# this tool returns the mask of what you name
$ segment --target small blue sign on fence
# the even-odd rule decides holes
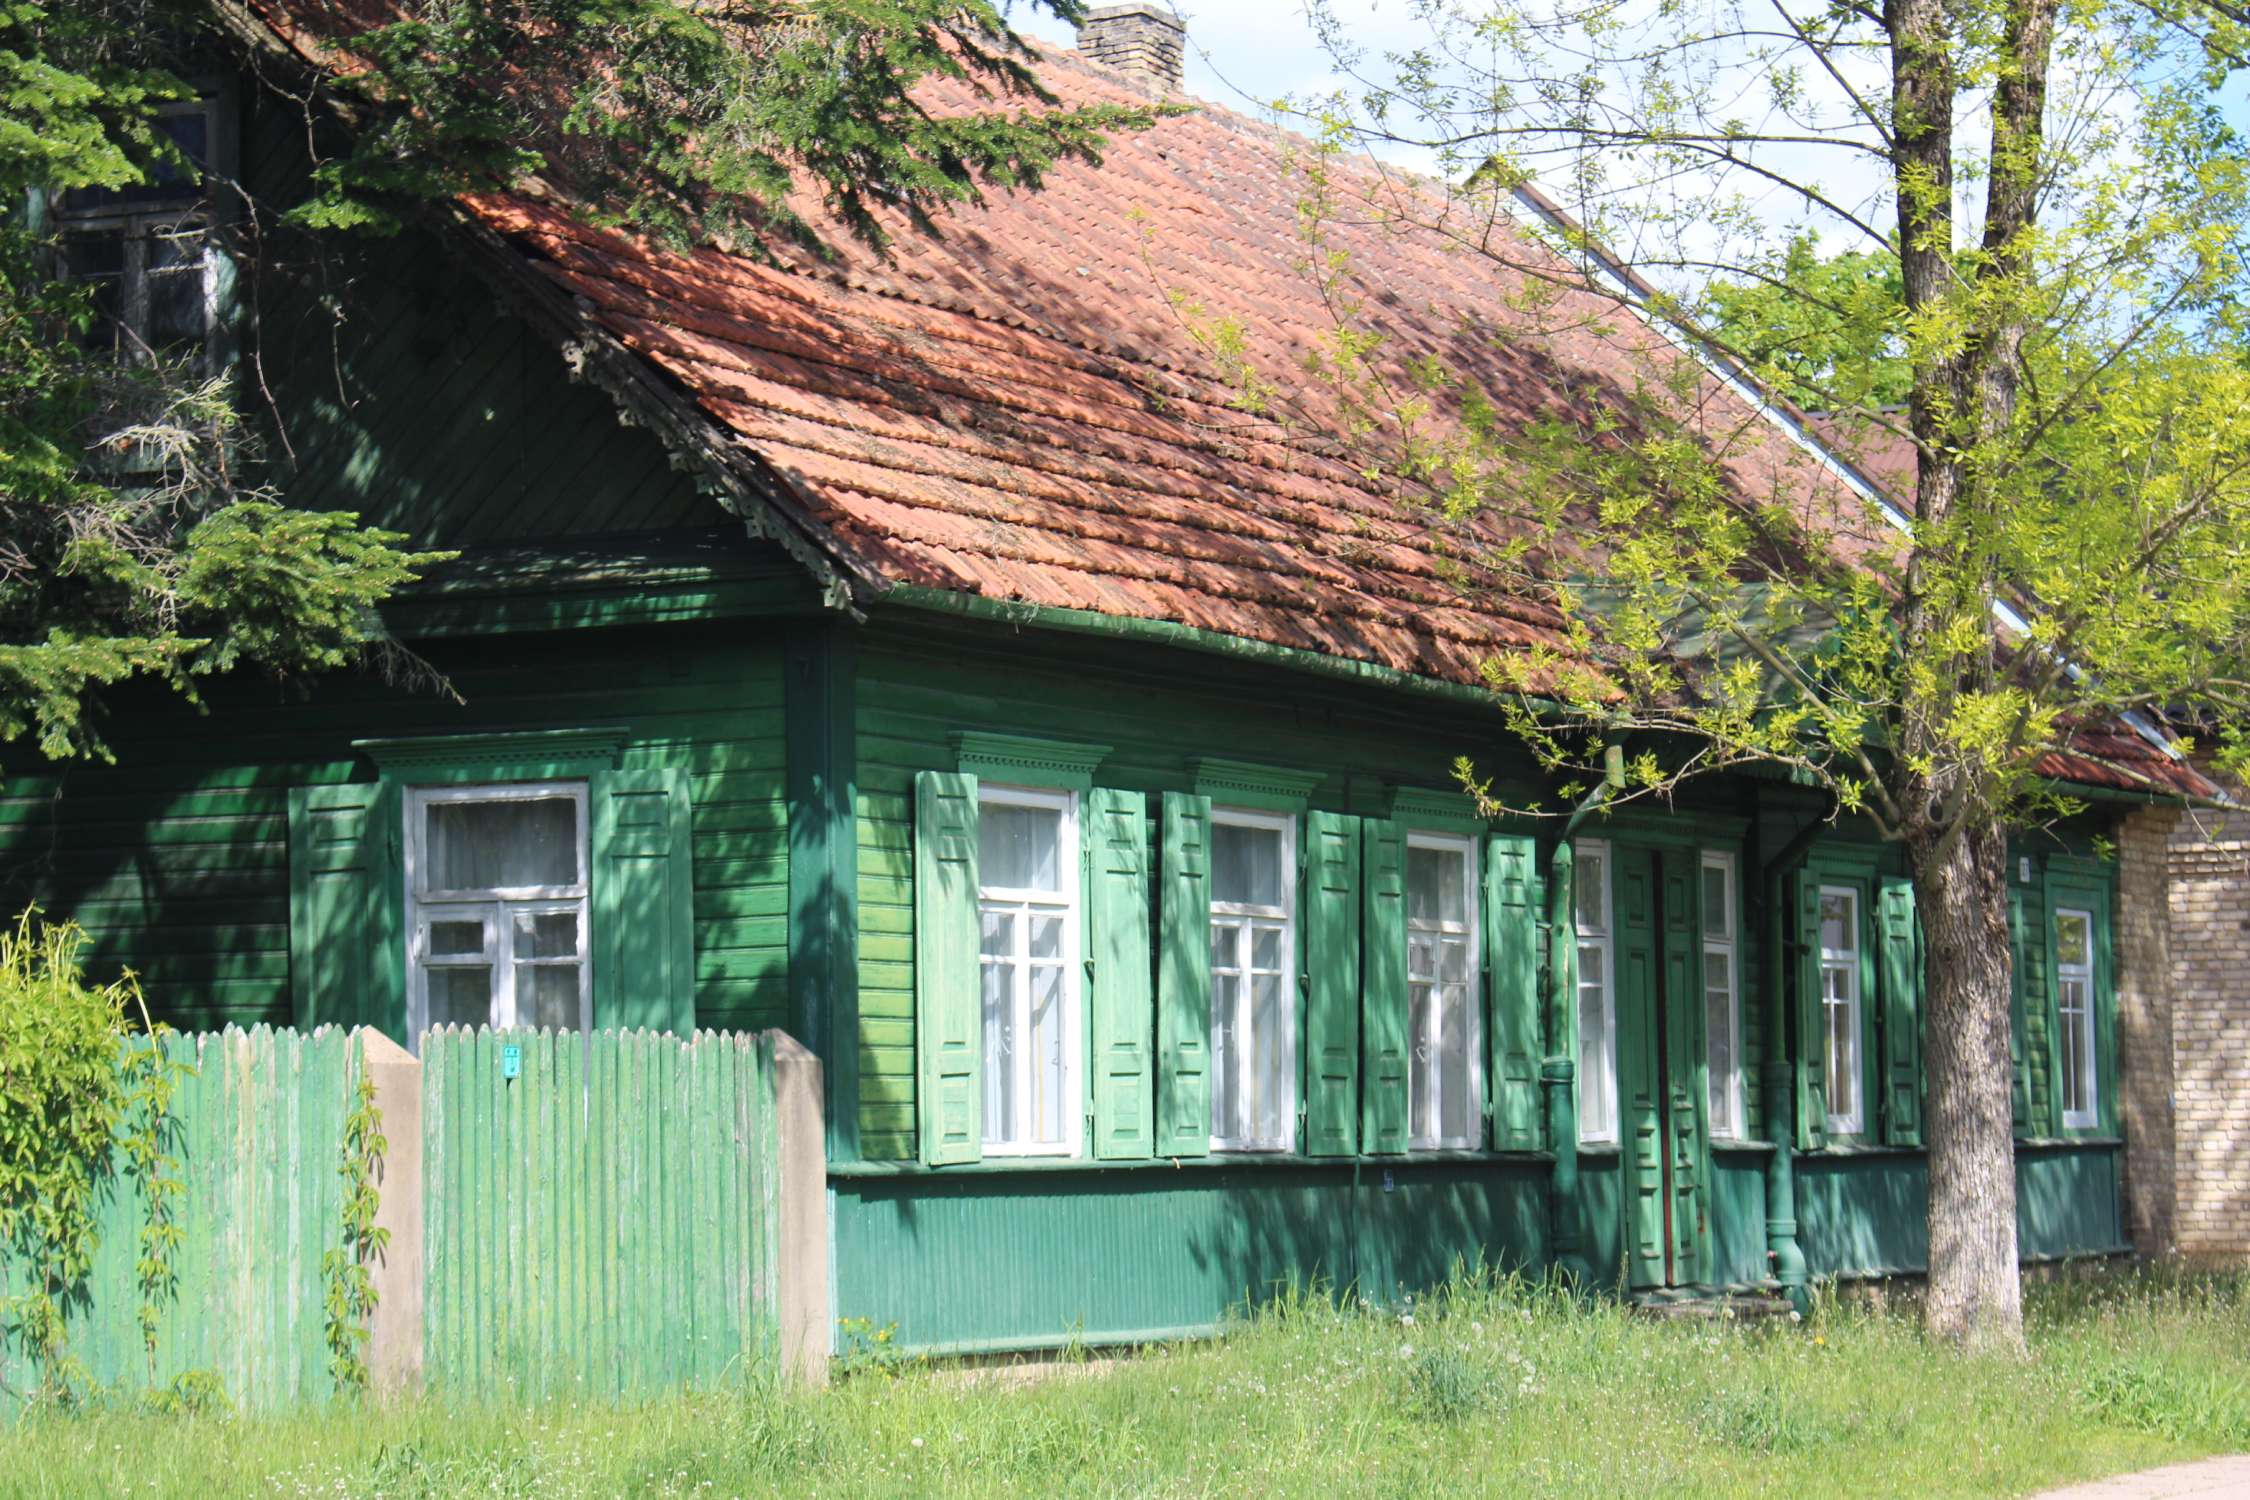
[[[504,1044],[501,1050],[501,1072],[504,1080],[513,1080],[520,1077],[522,1062],[522,1047],[517,1044]]]

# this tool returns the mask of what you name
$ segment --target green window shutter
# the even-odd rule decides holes
[[[1207,1156],[1210,1133],[1210,1014],[1209,865],[1211,801],[1206,795],[1166,792],[1162,807],[1162,883],[1158,969],[1156,1154],[1168,1157]]]
[[[917,1090],[920,1155],[925,1164],[938,1165],[979,1161],[982,1154],[982,1016],[978,906],[978,781],[973,774],[918,772],[915,787],[914,969],[918,1071]]]
[[[595,966],[592,978],[593,1021],[597,1029],[651,1029],[688,1037],[696,1029],[693,927],[692,814],[687,776],[677,768],[599,772],[590,785],[591,905]]]
[[[1536,908],[1534,840],[1524,836],[1494,835],[1487,841],[1484,900],[1485,946],[1489,967],[1488,1068],[1492,1146],[1509,1150],[1537,1149],[1541,1142],[1537,961],[1538,915]]]
[[[1308,814],[1305,885],[1306,1075],[1304,1150],[1311,1156],[1349,1156],[1357,1151],[1361,949],[1360,842],[1357,818],[1318,811]]]
[[[2029,1056],[2026,1020],[2028,987],[2026,911],[2022,891],[2011,881],[2008,898],[2011,969],[2011,1104],[2013,1132],[2020,1137],[2030,1135],[2031,1110]]]
[[[1090,837],[1089,896],[1094,1155],[1102,1159],[1137,1159],[1152,1156],[1153,1098],[1150,1055],[1154,1025],[1145,798],[1143,793],[1096,787],[1088,797]]]
[[[1826,1145],[1825,1049],[1820,964],[1820,881],[1816,872],[1807,868],[1790,877],[1793,889],[1797,940],[1796,982],[1798,1005],[1798,1047],[1796,1061],[1797,1144],[1800,1149],[1818,1149]]]
[[[397,784],[387,781],[293,788],[289,798],[291,987],[297,1026],[307,1029],[323,1024],[376,1027],[403,1044],[408,1041],[403,931],[402,802]]]
[[[1883,877],[1879,890],[1885,1141],[1893,1146],[1921,1145],[1921,970],[1917,945],[1914,893],[1911,881],[1900,877]]]
[[[1405,906],[1405,833],[1396,821],[1369,819],[1362,822],[1363,955],[1361,984],[1363,1044],[1362,1140],[1367,1153],[1404,1153],[1409,1147],[1409,1007],[1407,978]]]

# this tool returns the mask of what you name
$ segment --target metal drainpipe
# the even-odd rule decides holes
[[[1761,871],[1767,905],[1770,963],[1763,1089],[1765,1117],[1773,1145],[1766,1176],[1766,1211],[1769,1260],[1775,1279],[1800,1316],[1809,1312],[1807,1264],[1798,1242],[1793,1157],[1795,1138],[1793,1068],[1788,1042],[1789,916],[1783,883],[1786,869],[1801,860],[1826,819],[1816,817],[1799,830]]]
[[[1549,1141],[1554,1154],[1550,1210],[1550,1260],[1566,1269],[1582,1250],[1578,1204],[1578,1163],[1572,1004],[1577,990],[1576,947],[1574,937],[1574,855],[1570,841],[1581,823],[1623,785],[1623,742],[1614,738],[1604,748],[1604,777],[1571,811],[1552,854],[1547,889],[1550,950],[1547,1035],[1554,1046],[1541,1065]]]

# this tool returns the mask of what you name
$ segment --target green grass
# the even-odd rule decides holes
[[[267,1419],[106,1412],[31,1416],[0,1434],[0,1496],[361,1497],[696,1495],[1208,1495],[1344,1497],[1510,1494],[1573,1496],[2017,1495],[2080,1478],[2250,1446],[2250,1282],[2113,1277],[2032,1291],[2032,1360],[1967,1360],[1928,1347],[1905,1316],[1822,1305],[1808,1326],[1663,1325],[1511,1283],[1458,1285],[1400,1315],[1300,1298],[1262,1309],[1220,1340],[1019,1378],[1008,1371],[868,1366],[817,1394],[743,1390],[668,1399],[631,1409],[438,1403]]]

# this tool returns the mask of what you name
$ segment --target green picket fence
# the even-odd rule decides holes
[[[428,1387],[455,1395],[622,1397],[675,1387],[717,1385],[769,1364],[778,1352],[777,1291],[779,1139],[774,1107],[774,1034],[541,1033],[450,1030],[426,1034],[422,1047],[425,1247],[424,1378]]]
[[[71,1354],[86,1383],[127,1394],[189,1375],[214,1377],[229,1402],[246,1409],[271,1409],[325,1398],[335,1390],[328,1355],[323,1255],[343,1242],[341,1150],[359,1051],[345,1032],[325,1027],[308,1035],[262,1027],[164,1039],[167,1058],[180,1065],[166,1140],[182,1189],[174,1212],[183,1237],[173,1257],[174,1286],[159,1302],[154,1353],[145,1345],[138,1315],[144,1299],[136,1269],[146,1209],[138,1181],[120,1172],[105,1182],[99,1202],[100,1249],[81,1293],[66,1299]],[[37,1373],[14,1338],[0,1330],[0,1410],[14,1409],[36,1385]],[[23,1267],[0,1259],[0,1300],[22,1291]]]

